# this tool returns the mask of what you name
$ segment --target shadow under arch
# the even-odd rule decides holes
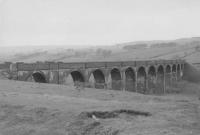
[[[134,70],[130,67],[128,67],[125,71],[125,79],[126,77],[125,84],[125,90],[128,91],[136,92],[135,86],[136,78]]]
[[[156,88],[156,68],[154,66],[150,66],[148,70],[148,88],[147,93],[154,93]]]
[[[181,64],[181,70],[183,70],[184,64]]]
[[[145,94],[146,92],[146,84],[147,78],[146,74],[145,67],[141,66],[143,67],[139,67],[137,71],[137,92],[140,93]]]
[[[164,67],[165,66],[162,65],[158,66],[157,73],[157,87],[155,93],[156,94],[160,94],[164,93]]]
[[[89,82],[92,83],[94,83],[94,87],[98,89],[104,89],[105,87],[105,77],[103,73],[100,69],[95,69],[97,70],[94,70],[91,74],[89,78]]]
[[[42,72],[38,71],[31,74],[31,77],[28,78],[28,81],[32,81],[40,83],[47,83],[46,77],[45,76]]]
[[[169,65],[167,65],[165,69],[166,73],[171,73],[171,66]]]
[[[165,80],[166,84],[165,82],[166,89],[166,93],[167,91],[169,94],[170,90],[171,82],[171,77],[172,73],[171,75],[172,70],[170,65],[167,65],[165,69]]]
[[[172,67],[172,77],[171,75],[172,78],[172,84],[175,84],[173,82],[175,82],[177,77],[177,71],[176,64],[173,64]]]
[[[179,81],[181,77],[181,67],[179,63],[177,66],[177,80]]]
[[[176,65],[174,63],[172,66],[172,72],[175,73],[176,71]]]
[[[121,74],[119,69],[115,68],[113,68],[110,73],[111,75],[111,89],[116,90],[121,90],[121,86],[122,88],[121,83]]]
[[[74,84],[75,85],[79,85],[80,83],[84,83],[85,81],[85,80],[81,72],[77,71],[72,71],[70,74],[73,80]]]

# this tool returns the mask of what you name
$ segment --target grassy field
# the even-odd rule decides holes
[[[122,91],[87,89],[76,90],[75,88],[60,85],[32,83],[28,82],[21,82],[5,80],[0,80],[0,135],[196,135],[200,134],[200,85],[186,82],[180,82],[179,84],[180,93],[172,94],[167,94],[162,96],[144,95]]]

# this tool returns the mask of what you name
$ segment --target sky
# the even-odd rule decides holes
[[[164,40],[181,38],[186,37],[195,37],[200,36],[200,32],[199,28],[200,24],[200,0],[0,0],[0,46],[44,45],[64,45],[68,46],[93,45],[114,45],[112,44],[142,40]]]

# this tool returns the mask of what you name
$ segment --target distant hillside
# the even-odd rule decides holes
[[[193,42],[200,42],[200,37],[194,37],[190,38],[183,38],[172,40],[159,40],[145,41],[138,41],[123,43],[116,44],[117,46],[121,46],[121,47],[129,45],[130,47],[130,45],[145,44],[150,45],[154,44],[167,43],[173,42],[178,44],[183,45]]]
[[[135,60],[158,59],[171,59],[182,58],[188,60],[189,62],[196,63],[200,62],[200,37],[194,37],[190,38],[185,38],[173,40],[155,41],[141,41],[133,42],[118,44],[110,46],[99,46],[84,48],[85,47],[75,49],[71,49],[64,46],[42,46],[12,47],[14,48],[8,47],[0,47],[0,62],[7,61],[16,62],[21,61],[25,62],[46,61],[56,61],[71,62],[94,61],[114,61]]]

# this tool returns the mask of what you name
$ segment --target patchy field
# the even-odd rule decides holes
[[[20,82],[0,80],[0,135],[196,135],[200,134],[200,105],[199,94],[200,86],[196,84],[182,83],[185,87],[181,87],[181,93],[177,94],[160,96],[143,95],[135,93],[124,92],[108,90],[85,89],[80,91],[70,87],[58,85],[46,84],[40,84],[25,82]]]

